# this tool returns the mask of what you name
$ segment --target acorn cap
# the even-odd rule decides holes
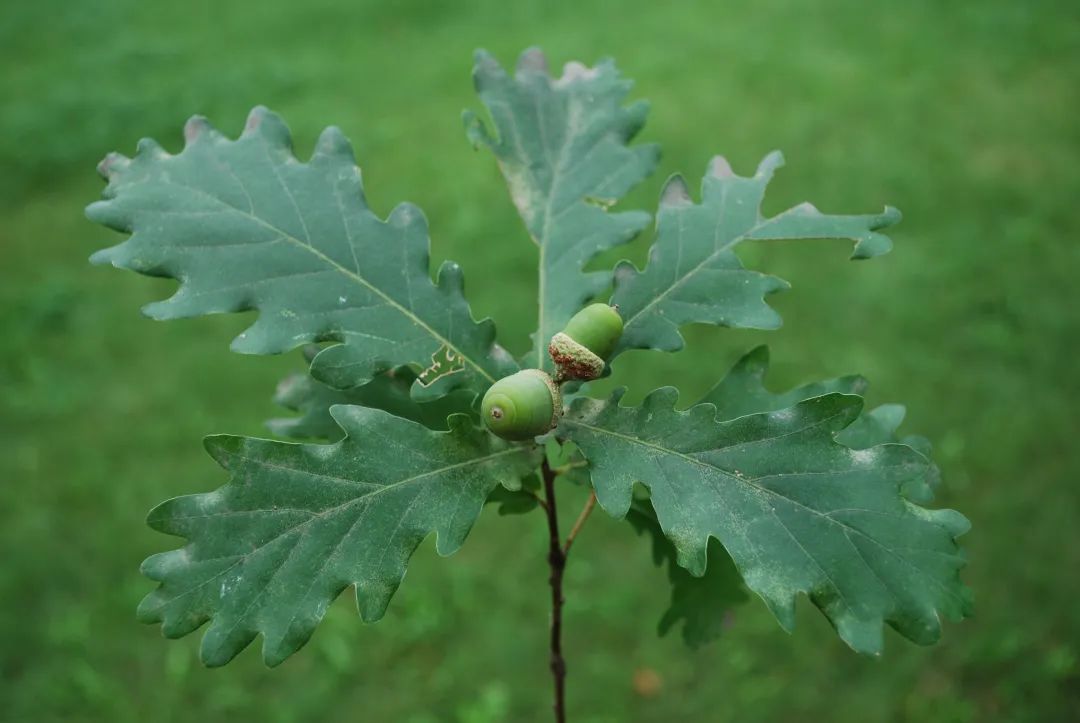
[[[560,332],[553,336],[548,348],[549,353],[557,368],[559,380],[590,380],[598,378],[603,372],[605,365],[605,361],[566,333]]]

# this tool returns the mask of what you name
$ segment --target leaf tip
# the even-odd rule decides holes
[[[243,445],[245,438],[241,436],[224,434],[217,434],[204,437],[203,441],[203,445],[208,454],[223,467],[227,469],[229,458],[238,453]]]
[[[497,65],[497,61],[489,51],[484,48],[476,48],[473,53],[474,65],[479,66],[493,64]]]
[[[833,624],[840,638],[853,650],[858,653],[875,657],[881,657],[884,646],[883,626],[880,620],[865,620],[857,618],[854,614],[849,611],[842,614],[837,614],[836,610],[823,602],[815,600],[815,604],[823,611]]]
[[[890,238],[882,234],[874,232],[870,232],[864,237],[859,239],[856,243],[850,258],[852,260],[866,260],[884,255],[892,251],[893,245]]]
[[[903,217],[902,213],[898,208],[886,205],[883,212],[878,218],[876,225],[871,226],[872,230],[876,230],[897,224],[901,222]]]
[[[114,263],[113,258],[113,249],[116,247],[110,247],[108,248],[100,249],[91,254],[88,259],[92,265],[111,265]],[[90,210],[88,207],[87,214],[93,221],[94,217],[90,217]]]
[[[640,99],[632,103],[622,110],[622,136],[627,142],[633,139],[644,126],[649,113],[651,109],[651,103],[645,99]],[[648,144],[657,148],[656,153],[659,156],[658,144]]]
[[[549,77],[548,59],[541,48],[534,46],[528,48],[522,52],[517,61],[515,70],[518,76],[533,75],[541,75],[545,77]]]
[[[155,624],[162,621],[162,610],[161,606],[157,601],[157,590],[144,596],[136,608],[135,617],[136,621],[143,624]],[[140,572],[146,576],[146,572],[140,566]],[[145,566],[146,560],[142,565]]]
[[[796,623],[795,604],[795,597],[787,591],[773,591],[766,585],[758,587],[763,581],[752,581],[751,577],[746,577],[746,582],[749,588],[758,594],[765,603],[767,608],[772,614],[784,631],[790,635],[794,632]]]
[[[201,115],[193,115],[185,124],[183,130],[185,145],[189,146],[194,144],[204,137],[208,137],[214,133],[214,130],[206,117]]]
[[[564,86],[569,85],[579,81],[587,81],[596,78],[599,74],[599,68],[591,68],[579,61],[570,61],[564,64],[562,74],[558,80],[558,86]]]
[[[223,667],[234,659],[256,637],[256,633],[244,633],[244,639],[238,639],[239,633],[227,640],[219,639],[220,635],[215,635],[215,630],[211,626],[202,639],[199,651],[199,660],[208,668],[214,668]]]
[[[775,170],[781,167],[785,164],[785,159],[783,153],[778,150],[773,150],[765,156],[765,157],[760,163],[756,172],[756,176],[760,178],[770,178]]]
[[[464,291],[464,274],[462,268],[457,262],[448,259],[441,264],[436,275],[436,282],[438,287],[443,291],[454,294],[462,294]]]
[[[251,110],[246,120],[242,136],[247,137],[259,135],[276,144],[291,149],[291,135],[287,126],[281,117],[263,105],[258,105]]]
[[[96,169],[99,175],[104,179],[108,181],[117,175],[125,171],[130,165],[131,159],[121,153],[115,152],[109,152],[98,164]]]
[[[374,409],[351,404],[333,404],[327,409],[330,415],[338,426],[349,436],[352,431],[361,427],[363,423],[363,417],[367,414],[373,414],[378,413]]]
[[[350,163],[356,165],[351,144],[341,129],[336,126],[327,126],[320,134],[315,146],[314,157],[346,157]]]
[[[713,178],[723,179],[732,178],[735,174],[728,160],[723,155],[716,155],[711,158],[708,165],[706,175]]]
[[[145,137],[138,141],[136,148],[137,148],[136,157],[140,156],[149,157],[155,159],[159,159],[168,158],[170,155],[157,141],[151,138]]]
[[[393,208],[387,220],[390,225],[398,228],[405,229],[418,225],[421,229],[427,229],[427,223],[426,217],[422,210],[416,205],[410,202],[402,202]]]
[[[866,391],[869,389],[870,383],[868,379],[861,375],[853,375],[851,378],[851,392],[860,396],[864,396]]]
[[[865,402],[862,396],[854,394],[847,394],[839,392],[832,392],[827,394],[800,402],[798,406],[806,405],[807,411],[819,407],[823,410],[815,414],[829,413],[833,415],[828,420],[828,426],[832,431],[836,432],[847,427],[857,419],[862,412]]]
[[[689,189],[682,174],[672,174],[665,183],[661,191],[659,204],[662,209],[685,207],[693,204]]]
[[[377,578],[371,578],[355,583],[355,593],[358,612],[362,620],[366,623],[378,622],[385,614],[390,600],[397,589],[398,585],[390,581]]]

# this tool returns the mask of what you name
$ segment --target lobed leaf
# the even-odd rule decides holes
[[[412,389],[418,399],[433,398],[462,387],[479,393],[497,379],[517,369],[511,357],[497,345],[492,321],[474,322],[464,297],[461,269],[450,261],[441,266],[436,284],[430,280],[428,226],[420,210],[411,204],[398,205],[384,222],[373,213],[364,199],[361,177],[348,142],[337,128],[325,129],[308,164],[293,156],[289,131],[278,116],[261,107],[251,112],[242,136],[228,140],[197,115],[186,124],[184,151],[172,156],[150,139],[142,140],[134,159],[111,153],[98,168],[108,182],[103,199],[87,208],[90,219],[132,235],[119,245],[97,252],[91,259],[148,275],[176,278],[181,286],[171,298],[144,307],[152,318],[167,319],[257,309],[259,319],[233,341],[233,349],[243,353],[279,353],[309,342],[338,341],[313,360],[312,374],[337,388],[351,388],[368,382],[387,369],[411,364],[426,371]]]
[[[651,393],[638,408],[619,406],[620,391],[607,401],[578,399],[561,421],[558,433],[577,444],[588,460],[599,504],[618,518],[629,512],[635,482],[647,486],[661,527],[676,549],[678,564],[697,577],[705,573],[708,541],[713,536],[727,549],[749,588],[762,597],[784,628],[793,628],[795,595],[803,592],[823,611],[848,645],[861,652],[880,653],[883,621],[920,645],[935,642],[940,634],[940,614],[955,620],[970,614],[970,597],[958,578],[965,559],[955,539],[969,528],[966,518],[951,510],[929,510],[912,503],[900,492],[903,483],[926,476],[927,459],[909,447],[889,443],[855,451],[838,443],[833,436],[857,418],[863,406],[860,397],[834,393],[809,399],[787,409],[719,422],[713,404],[699,404],[682,413],[675,410],[676,390],[667,387]]]
[[[612,213],[607,210],[653,171],[660,155],[657,145],[628,145],[644,124],[649,105],[642,101],[622,106],[632,84],[620,76],[611,60],[590,68],[576,62],[567,63],[560,78],[551,78],[543,52],[534,48],[522,53],[513,78],[488,53],[478,50],[473,75],[478,95],[490,114],[495,134],[490,134],[474,113],[465,112],[467,132],[474,145],[491,148],[509,185],[511,196],[539,252],[538,320],[533,349],[522,361],[527,367],[552,368],[546,352],[550,337],[562,329],[571,316],[610,285],[610,276],[602,272],[584,272],[584,265],[602,251],[628,242],[649,223],[650,215],[640,211]]]
[[[615,268],[615,289],[610,301],[619,306],[626,325],[617,353],[638,347],[674,351],[684,346],[678,327],[690,323],[707,323],[721,326],[771,329],[780,326],[780,317],[765,303],[764,296],[788,287],[782,279],[745,269],[734,251],[739,244],[748,240],[842,238],[856,241],[852,258],[861,259],[881,255],[891,250],[891,239],[876,231],[900,221],[899,211],[888,207],[878,215],[826,215],[806,202],[768,219],[760,209],[766,188],[775,169],[784,163],[780,152],[772,152],[761,162],[754,177],[737,177],[723,156],[714,157],[702,182],[702,203],[694,204],[683,178],[673,175],[662,191],[657,219],[657,235],[644,270],[639,272],[628,260]]]
[[[404,576],[409,556],[431,531],[437,534],[437,551],[445,557],[459,549],[489,495],[500,485],[514,490],[539,461],[535,446],[509,445],[473,425],[466,416],[453,416],[445,433],[382,411],[353,406],[333,406],[331,413],[347,436],[333,445],[304,445],[230,436],[208,437],[207,449],[230,474],[230,482],[215,492],[174,498],[152,510],[147,521],[154,529],[189,540],[184,548],[148,557],[141,570],[161,585],[142,601],[137,614],[143,622],[160,622],[167,637],[183,637],[210,619],[199,653],[206,665],[225,665],[258,635],[264,635],[263,658],[268,665],[277,665],[307,642],[331,602],[348,586],[355,586],[359,613],[366,622],[379,619]]]

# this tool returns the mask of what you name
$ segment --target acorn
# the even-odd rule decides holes
[[[496,435],[505,439],[520,441],[529,439],[547,432],[555,427],[562,409],[561,395],[558,386],[544,370],[526,369],[499,380],[488,389],[482,400],[481,413],[487,427]]]
[[[598,378],[605,368],[606,360],[614,350],[622,334],[623,321],[616,307],[601,303],[595,303],[586,307],[573,316],[562,331],[552,337],[548,349],[558,371],[557,378],[561,380],[589,380]]]

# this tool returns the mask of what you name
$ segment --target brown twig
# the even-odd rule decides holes
[[[552,612],[550,630],[550,666],[554,682],[554,701],[553,706],[556,723],[565,723],[565,686],[566,666],[562,653],[561,640],[563,595],[562,590],[562,583],[566,560],[558,529],[557,511],[554,485],[556,474],[545,459],[542,466],[542,473],[546,502],[545,508],[549,533],[549,548],[548,559],[550,570],[549,582],[551,587]]]
[[[589,517],[596,503],[596,498],[595,491],[590,491],[589,496],[579,515],[566,539],[563,549],[563,556],[567,557],[572,545],[580,531]]]

